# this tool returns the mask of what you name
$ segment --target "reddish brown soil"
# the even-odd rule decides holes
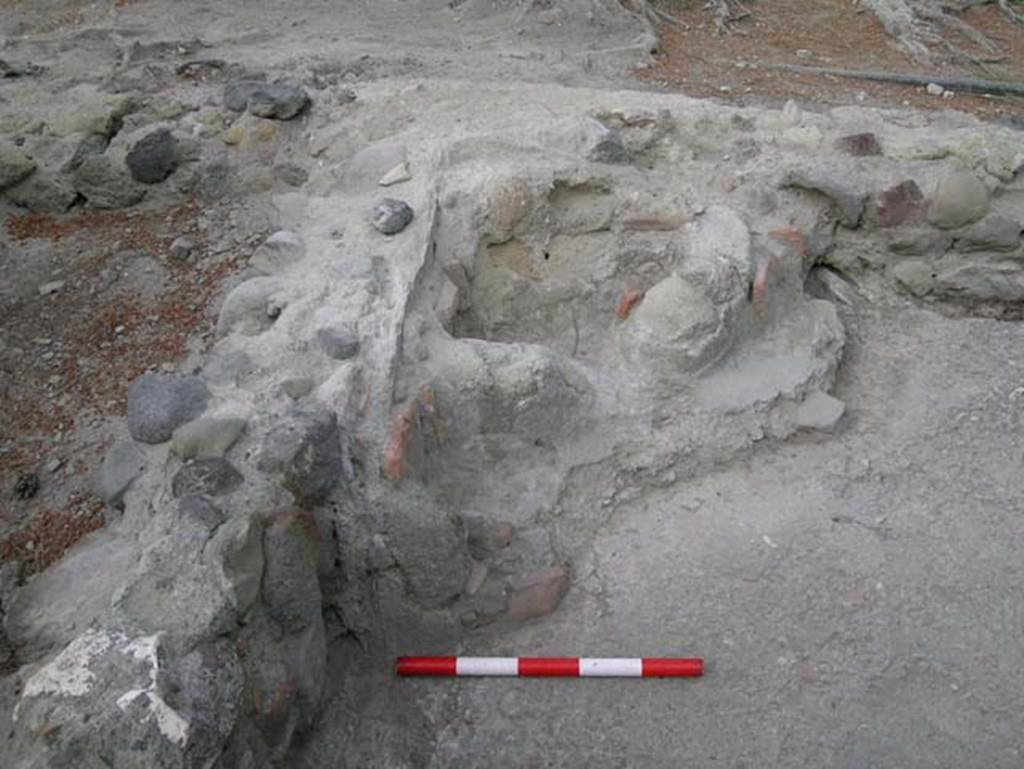
[[[0,325],[4,330],[4,344],[0,349],[0,394],[5,405],[0,411],[0,531],[0,562],[17,557],[33,571],[53,563],[79,537],[102,525],[102,505],[90,494],[91,479],[106,447],[103,431],[87,429],[124,412],[126,388],[140,373],[182,360],[192,337],[209,338],[212,321],[210,308],[242,253],[229,253],[210,258],[206,236],[196,223],[200,208],[188,202],[168,208],[75,214],[70,216],[26,215],[10,217],[5,224],[12,241],[44,240],[58,253],[65,285],[56,296],[32,294],[0,305]],[[126,293],[117,285],[106,285],[102,273],[124,251],[141,251],[160,260],[168,275],[162,292],[151,298]],[[199,261],[178,261],[168,257],[171,240],[185,233],[194,239]],[[31,499],[21,499],[13,492],[20,477],[31,472],[39,476],[40,492]],[[45,468],[55,459],[64,463],[54,471]],[[205,216],[217,220],[218,210],[206,209]]]
[[[972,112],[988,119],[1024,115],[1024,99],[958,93],[948,99],[927,94],[924,88],[780,71],[763,65],[782,64],[1005,80],[1024,81],[1024,28],[1015,26],[994,6],[982,6],[967,11],[962,18],[1000,44],[999,61],[981,67],[964,59],[958,62],[946,58],[933,66],[923,67],[897,47],[874,16],[847,0],[749,0],[750,15],[734,24],[731,33],[719,34],[708,11],[698,1],[660,0],[659,7],[678,18],[681,24],[664,24],[661,29],[661,52],[652,66],[639,69],[636,74],[646,81],[695,96],[712,97],[743,104],[783,102],[788,99],[826,105],[861,104],[892,107],[909,106],[929,110],[955,109]],[[949,37],[951,43],[978,57],[994,58],[961,38]]]

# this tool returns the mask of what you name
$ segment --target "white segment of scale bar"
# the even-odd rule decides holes
[[[643,677],[643,663],[641,658],[580,658],[580,677]]]
[[[456,676],[518,676],[518,658],[499,658],[457,657],[456,662]]]

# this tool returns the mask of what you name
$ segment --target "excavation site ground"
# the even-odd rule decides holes
[[[612,0],[180,0],[0,0],[0,767],[25,768],[409,768],[829,767],[863,769],[1024,766],[1024,240],[1024,7],[938,0],[635,2]],[[703,657],[706,675],[691,679],[397,678],[393,663],[398,656]]]

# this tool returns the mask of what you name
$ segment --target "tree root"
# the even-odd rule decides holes
[[[936,75],[921,75],[900,73],[780,64],[758,64],[759,67],[803,74],[826,75],[835,77],[893,83],[904,85],[925,86],[933,83],[955,92],[963,92],[1024,97],[1024,82],[998,81]]]
[[[940,47],[956,58],[979,64],[979,58],[952,43],[945,35],[952,33],[986,52],[994,53],[1000,50],[996,42],[961,18],[961,14],[970,8],[983,5],[996,4],[1008,18],[1016,24],[1024,26],[1024,14],[1019,13],[1011,7],[1009,0],[861,0],[862,6],[877,17],[889,35],[916,61],[927,64],[934,61],[934,48]]]
[[[708,0],[706,8],[712,11],[719,34],[724,34],[734,31],[734,25],[741,20],[751,15],[750,11],[741,4],[740,0]]]

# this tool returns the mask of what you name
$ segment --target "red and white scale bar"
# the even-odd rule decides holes
[[[566,658],[484,657],[401,657],[396,660],[396,673],[400,676],[448,677],[454,676],[539,677],[697,677],[704,675],[704,660],[699,658],[590,658],[570,657]]]

